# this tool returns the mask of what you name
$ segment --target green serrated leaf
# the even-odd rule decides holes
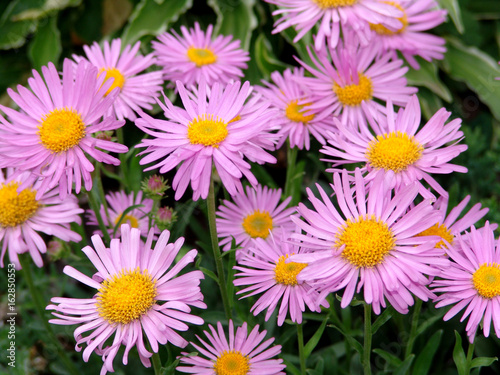
[[[379,348],[373,349],[374,350],[372,351],[381,357],[390,365],[394,368],[398,368],[403,362],[402,360],[393,354]]]
[[[475,357],[471,362],[471,368],[486,367],[490,366],[493,362],[497,361],[499,359],[496,357]]]
[[[60,33],[57,27],[57,15],[45,19],[46,22],[41,22],[39,27],[35,36],[30,42],[28,48],[28,55],[34,69],[40,70],[41,67],[52,61],[58,67],[58,61],[62,50]]]
[[[394,372],[393,375],[406,375],[415,357],[415,355],[413,354],[411,354],[402,362]]]
[[[34,20],[43,18],[53,13],[69,7],[74,7],[80,5],[82,0],[24,0],[17,3],[12,12],[12,21]]]
[[[433,334],[417,357],[415,363],[412,374],[415,375],[427,375],[432,363],[432,360],[439,346],[443,332],[443,330],[438,330]]]
[[[304,354],[306,358],[311,354],[319,342],[322,336],[325,329],[327,323],[329,319],[328,315],[326,315],[325,318],[320,326],[304,347]]]
[[[434,93],[438,95],[448,103],[452,101],[452,96],[449,90],[439,78],[438,73],[437,65],[419,58],[417,58],[420,68],[419,70],[414,69],[410,69],[405,75],[410,85],[421,86],[426,87]]]
[[[456,330],[455,332],[455,336],[456,340],[453,352],[453,359],[457,368],[458,374],[461,375],[465,375],[467,374],[466,363],[466,356],[462,347],[462,340],[460,335]]]
[[[183,14],[193,6],[193,0],[186,0],[164,1],[160,3],[154,0],[141,0],[134,9],[129,19],[128,25],[126,26],[122,35],[123,44],[132,44],[142,37],[148,35],[156,36],[165,31],[170,23],[174,22]]]
[[[14,22],[10,19],[10,13],[11,9],[7,9],[0,20],[0,49],[9,49],[18,48],[25,44],[27,36],[32,33],[37,29],[38,24],[38,20],[29,20]]]
[[[463,33],[465,29],[461,15],[461,12],[458,0],[438,0],[439,3],[441,7],[447,10],[449,15],[451,18],[458,32],[461,34]]]

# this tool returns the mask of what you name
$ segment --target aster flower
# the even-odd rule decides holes
[[[158,64],[162,66],[165,81],[175,82],[179,80],[186,86],[197,84],[201,82],[203,77],[207,84],[211,85],[215,82],[227,83],[231,80],[239,80],[243,75],[242,69],[247,69],[246,61],[250,60],[248,52],[241,49],[239,40],[233,40],[232,36],[220,35],[212,39],[213,26],[209,25],[204,33],[196,21],[194,28],[188,28],[181,26],[181,36],[172,30],[171,33],[166,32],[159,35],[156,41],[152,41],[152,46],[158,59]]]
[[[307,190],[312,209],[300,202],[298,211],[305,221],[293,216],[293,220],[306,234],[295,233],[292,237],[301,241],[301,245],[310,252],[291,256],[290,261],[309,264],[297,277],[298,282],[306,281],[320,291],[320,295],[323,299],[331,292],[345,289],[342,298],[341,307],[345,308],[362,288],[364,301],[371,305],[377,315],[386,304],[385,299],[400,313],[408,313],[408,306],[413,304],[413,294],[425,301],[435,296],[425,287],[429,282],[428,275],[435,275],[438,271],[436,267],[447,264],[443,249],[435,247],[437,240],[432,241],[435,237],[415,236],[437,221],[438,213],[433,209],[429,199],[409,209],[418,193],[416,184],[409,185],[394,194],[387,187],[386,177],[379,175],[368,190],[358,168],[355,173],[354,187],[350,183],[350,178],[346,170],[341,177],[339,173],[334,174],[333,187],[339,210],[337,210],[327,194],[319,185],[317,186],[321,199],[315,197],[311,190]]]
[[[153,204],[153,200],[148,198],[143,198],[142,190],[137,193],[132,192],[128,195],[123,191],[112,192],[106,195],[106,200],[109,206],[108,214],[106,211],[104,205],[101,205],[100,214],[103,220],[104,224],[108,227],[108,231],[111,236],[120,236],[119,227],[126,222],[131,228],[139,228],[142,236],[147,236],[150,228],[150,221],[149,214],[152,210]],[[88,224],[97,226],[98,224],[95,212],[88,210],[87,212]],[[153,224],[154,234],[160,233],[158,228]],[[95,234],[103,234],[99,231],[96,231]],[[115,234],[115,229],[118,225],[118,228]],[[136,205],[137,207],[130,209]]]
[[[435,300],[437,308],[453,305],[444,316],[445,322],[465,308],[464,313],[459,321],[463,321],[468,318],[466,329],[471,344],[481,323],[484,335],[488,337],[493,324],[496,336],[500,338],[500,322],[498,318],[500,314],[500,244],[494,237],[493,229],[487,221],[485,227],[478,231],[473,225],[470,232],[459,236],[453,246],[448,246],[446,252],[453,261],[450,267],[446,268],[432,284],[433,291],[440,294]]]
[[[413,96],[405,108],[395,113],[390,102],[387,106],[388,118],[370,119],[370,129],[357,131],[344,125],[337,121],[337,134],[332,134],[328,142],[331,146],[326,146],[319,151],[335,159],[324,159],[333,163],[333,167],[350,163],[366,163],[362,170],[366,175],[367,180],[373,180],[378,174],[394,173],[393,187],[398,189],[402,186],[418,181],[420,185],[420,193],[427,197],[434,197],[419,180],[424,180],[443,197],[449,195],[430,174],[448,174],[454,172],[467,173],[467,168],[449,163],[454,158],[467,149],[467,145],[457,144],[463,137],[463,133],[460,129],[461,120],[457,118],[445,124],[451,113],[442,108],[435,113],[424,126],[420,128],[421,114],[420,107],[417,96]],[[338,170],[334,168],[326,171],[334,172]]]
[[[277,121],[280,126],[278,133],[279,139],[276,148],[281,147],[287,138],[291,147],[309,150],[310,146],[310,135],[314,136],[319,143],[325,144],[326,129],[333,130],[333,124],[330,116],[326,113],[319,117],[319,110],[313,111],[308,110],[310,104],[315,102],[320,99],[314,96],[310,92],[306,92],[305,87],[297,83],[294,77],[304,77],[304,68],[294,68],[294,70],[286,69],[282,74],[276,71],[271,74],[272,83],[264,82],[265,87],[255,89],[271,102],[271,108],[277,108],[279,112]]]
[[[355,30],[358,39],[365,45],[369,42],[371,36],[369,23],[381,24],[392,30],[398,30],[402,25],[398,18],[403,16],[401,11],[388,3],[375,0],[265,0],[266,2],[277,5],[279,8],[273,12],[273,16],[282,16],[275,23],[273,33],[278,33],[293,25],[297,33],[293,41],[295,43],[317,25],[317,33],[314,47],[318,50],[324,48],[324,40],[329,38],[329,48],[335,48],[340,38],[341,33],[345,34],[348,30]]]
[[[175,331],[186,331],[190,328],[186,323],[201,325],[204,319],[190,314],[191,306],[206,309],[199,285],[203,275],[201,271],[193,271],[178,275],[181,270],[193,261],[197,254],[196,250],[191,250],[172,266],[184,242],[184,238],[180,238],[174,243],[168,243],[170,233],[164,230],[152,250],[153,232],[149,233],[146,243],[141,242],[139,229],[124,224],[121,228],[121,239],[112,239],[108,249],[97,234],[92,237],[94,248],[87,246],[82,249],[98,271],[92,278],[69,266],[64,267],[63,273],[98,291],[92,298],[84,299],[56,297],[51,299],[52,304],[46,307],[57,318],[48,321],[53,324],[67,325],[82,324],[74,333],[76,344],[75,349],[81,352],[83,343],[87,345],[83,352],[83,358],[86,363],[93,352],[101,356],[104,363],[100,375],[113,371],[113,361],[121,345],[125,346],[123,364],[127,365],[129,352],[135,345],[143,366],[149,367],[152,353],[147,350],[144,341],[144,332],[153,352],[158,352],[160,346],[169,343],[179,347],[186,347],[187,341]],[[86,336],[82,335],[87,332],[91,332]]]
[[[4,106],[0,107],[7,115],[10,122],[0,116],[0,167],[15,167],[19,172],[28,171],[32,172],[29,183],[40,180],[37,190],[37,198],[50,189],[59,186],[59,193],[62,199],[71,193],[74,182],[76,194],[80,192],[83,178],[84,186],[87,191],[92,188],[91,173],[95,168],[87,158],[86,153],[98,162],[117,165],[121,162],[107,151],[123,153],[129,150],[126,146],[92,136],[97,132],[117,129],[123,125],[125,121],[117,121],[114,116],[105,115],[118,94],[119,88],[104,96],[111,85],[111,80],[104,83],[104,75],[98,76],[98,69],[81,61],[74,70],[72,61],[66,58],[63,65],[62,81],[54,65],[50,63],[42,68],[43,79],[37,71],[33,69],[33,77],[27,80],[32,92],[19,84],[17,93],[10,89],[7,90],[11,98],[21,108],[20,112]]]
[[[208,343],[204,341],[197,335],[196,336],[203,346],[191,342],[192,346],[202,355],[206,357],[190,355],[189,353],[182,353],[180,360],[181,364],[192,366],[178,366],[176,370],[183,373],[215,375],[220,374],[272,375],[285,374],[282,370],[286,367],[281,359],[272,359],[281,352],[281,345],[276,345],[270,348],[269,347],[274,341],[274,337],[264,341],[267,331],[259,332],[259,325],[256,325],[249,334],[246,321],[234,331],[233,320],[229,320],[229,341],[227,338],[221,323],[217,322],[217,330],[209,324],[210,332],[204,331],[205,335],[208,339]]]
[[[113,78],[112,84],[107,91],[105,95],[109,94],[116,87],[120,88],[119,94],[113,104],[113,108],[108,110],[108,114],[114,113],[119,120],[125,119],[134,120],[138,117],[134,114],[143,108],[147,109],[151,109],[156,97],[158,97],[163,85],[162,71],[143,72],[154,64],[155,60],[152,53],[145,56],[138,53],[141,43],[137,42],[132,46],[127,44],[121,52],[122,43],[120,38],[111,40],[111,45],[108,41],[104,41],[102,48],[96,41],[91,46],[85,45],[83,48],[87,58],[73,54],[73,59],[78,62],[82,60],[87,61],[99,69],[99,74],[104,74],[106,80]]]
[[[403,60],[396,58],[394,53],[381,51],[380,46],[376,43],[372,43],[368,46],[362,48],[354,39],[351,34],[347,34],[344,42],[340,43],[337,48],[326,51],[320,51],[315,54],[310,50],[309,53],[314,66],[310,66],[299,60],[306,70],[311,73],[312,77],[296,78],[299,83],[308,86],[312,93],[321,98],[307,108],[311,111],[319,111],[319,117],[332,114],[344,124],[356,128],[366,127],[367,117],[384,117],[386,110],[384,104],[389,100],[399,106],[405,106],[412,94],[417,92],[416,88],[407,86],[407,81],[405,77],[408,67],[403,67]]]
[[[238,260],[247,251],[246,248],[252,238],[258,238],[267,239],[271,233],[277,234],[283,229],[288,229],[292,230],[295,226],[290,219],[290,215],[295,214],[295,208],[286,208],[292,197],[287,197],[280,205],[281,193],[281,189],[270,189],[259,184],[254,188],[247,186],[246,191],[238,193],[232,197],[233,201],[224,200],[216,212],[216,220],[218,237],[223,239],[218,243],[225,251],[230,250],[233,238],[236,246],[243,248],[238,250],[237,255]]]
[[[72,195],[68,196],[63,200],[59,198],[57,191],[53,190],[47,191],[39,197],[33,187],[28,185],[21,188],[27,176],[26,172],[15,177],[12,168],[4,171],[0,169],[0,241],[2,245],[0,256],[0,267],[4,267],[3,259],[7,251],[11,263],[15,263],[16,269],[22,268],[17,255],[28,252],[36,265],[42,268],[43,262],[41,255],[47,251],[46,243],[40,234],[44,234],[56,237],[64,241],[72,241],[76,242],[81,240],[81,236],[69,228],[71,223],[81,224],[81,219],[79,215],[83,210],[79,208],[76,197]]]
[[[318,293],[305,281],[299,283],[296,276],[304,269],[309,266],[305,263],[299,263],[288,260],[289,256],[302,253],[302,249],[298,245],[287,242],[292,232],[284,230],[277,236],[270,235],[270,240],[266,241],[261,238],[253,239],[248,246],[248,252],[233,269],[241,272],[235,274],[234,286],[247,286],[236,294],[245,294],[243,298],[263,293],[250,310],[255,316],[266,309],[265,321],[269,319],[281,300],[278,315],[277,323],[280,327],[286,318],[288,311],[292,322],[302,323],[302,315],[306,306],[312,311],[321,312],[320,306],[329,307],[328,302],[324,301],[317,303]]]
[[[200,84],[196,94],[188,93],[183,84],[178,81],[176,86],[185,109],[175,106],[165,97],[165,105],[159,102],[168,120],[159,120],[144,114],[136,122],[137,126],[153,138],[144,139],[137,147],[148,147],[138,155],[150,153],[139,162],[143,165],[158,160],[156,164],[145,169],[160,168],[160,173],[165,173],[180,165],[172,182],[176,200],[180,199],[190,183],[193,190],[193,199],[207,198],[213,165],[229,194],[233,195],[242,190],[241,178],[245,176],[252,185],[257,185],[257,180],[250,170],[250,164],[243,159],[247,155],[262,162],[277,162],[274,157],[250,141],[256,138],[256,134],[267,132],[273,113],[268,110],[268,104],[261,101],[244,104],[252,90],[248,81],[244,83],[237,82],[224,85],[217,83],[213,85],[208,96],[205,83]],[[242,112],[246,114],[237,121],[232,121]]]
[[[446,51],[445,42],[443,38],[424,32],[437,26],[445,21],[447,10],[439,9],[436,1],[432,0],[396,0],[385,3],[393,5],[405,14],[398,19],[402,22],[402,27],[396,30],[391,30],[380,24],[371,24],[372,34],[372,40],[379,40],[385,50],[399,50],[403,56],[413,68],[419,69],[420,67],[414,56],[419,56],[428,61],[435,59],[442,60]]]

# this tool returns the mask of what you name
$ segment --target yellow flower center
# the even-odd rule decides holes
[[[216,375],[246,375],[250,370],[250,366],[249,361],[247,356],[245,356],[238,351],[231,350],[229,351],[225,351],[219,355],[214,365],[214,370]]]
[[[199,116],[188,124],[188,137],[191,144],[202,144],[206,146],[218,147],[220,142],[222,142],[226,137],[228,133],[227,128],[227,124],[216,116],[215,120],[213,115],[208,115],[204,114]]]
[[[381,24],[370,24],[370,28],[380,35],[390,35],[399,34],[403,32],[406,28],[408,26],[408,22],[407,15],[403,7],[396,3],[391,1],[382,1],[382,2],[393,6],[399,10],[403,12],[403,16],[397,19],[403,24],[401,28],[395,31],[393,31],[387,28]]]
[[[454,237],[451,233],[449,229],[443,224],[436,223],[431,227],[423,231],[416,236],[439,236],[451,244],[453,243]],[[442,248],[445,244],[443,240],[442,240],[437,243],[435,247],[438,248]]]
[[[379,135],[369,143],[366,154],[368,162],[373,168],[382,168],[386,170],[391,170],[397,173],[407,169],[407,167],[419,160],[423,152],[423,147],[411,137],[404,133],[398,131],[383,135]]]
[[[365,218],[359,217],[354,221],[348,219],[342,230],[337,236],[336,247],[345,246],[342,252],[342,257],[352,264],[357,267],[372,267],[382,262],[384,258],[395,246],[395,239],[391,231],[385,223],[378,220],[374,216]]]
[[[66,109],[56,109],[47,114],[42,117],[41,125],[38,127],[40,139],[44,147],[56,153],[65,151],[79,144],[80,140],[85,137],[85,125],[80,115],[74,110],[64,108]]]
[[[358,84],[352,84],[342,87],[335,83],[333,87],[334,92],[336,93],[340,102],[345,106],[359,106],[363,101],[372,99],[373,87],[371,79],[365,76],[358,72],[359,78]]]
[[[260,210],[256,210],[255,212],[246,216],[243,221],[242,225],[247,234],[254,238],[259,237],[265,239],[269,235],[269,231],[273,228],[273,221],[271,215],[266,211],[260,212]]]
[[[187,57],[188,55],[189,60],[196,64],[197,67],[201,67],[201,66],[215,63],[217,60],[217,56],[210,50],[206,48],[200,48],[190,47],[187,52]]]
[[[0,227],[14,227],[23,223],[35,214],[39,206],[38,202],[35,198],[37,192],[27,188],[18,193],[17,190],[20,184],[17,182],[11,182],[8,184],[2,184],[0,188]]]
[[[144,315],[156,302],[155,298],[157,294],[156,282],[146,270],[141,272],[139,268],[133,271],[129,270],[124,270],[108,279],[104,280],[101,287],[98,292],[97,301],[97,306],[100,316],[110,323],[115,323],[128,324]]]
[[[490,299],[500,295],[500,268],[499,264],[495,263],[489,263],[491,264],[484,263],[474,272],[472,280],[474,287],[477,291],[480,296]]]
[[[135,216],[131,215],[125,215],[122,217],[122,221],[121,219],[120,224],[123,224],[127,223],[133,228],[138,228],[139,226],[139,222],[137,218]],[[121,215],[119,215],[115,220],[115,227],[117,224],[121,217]]]
[[[341,7],[351,6],[356,4],[358,0],[313,0],[319,7],[323,9]]]
[[[307,123],[312,120],[315,116],[316,115],[312,114],[304,116],[303,111],[304,107],[305,107],[311,104],[307,103],[302,105],[297,104],[299,100],[292,100],[287,106],[285,113],[288,119],[295,122]]]
[[[275,272],[275,279],[277,283],[288,285],[297,285],[298,283],[296,278],[300,271],[306,267],[308,263],[299,263],[293,262],[285,263],[285,262],[289,255],[285,255],[280,257],[276,263]]]
[[[121,88],[122,90],[125,83],[125,78],[122,73],[118,69],[114,68],[101,68],[99,74],[100,75],[103,71],[106,74],[104,82],[111,78],[113,78],[114,79],[112,84],[110,88],[106,91],[105,96],[107,96],[111,91],[117,87]]]

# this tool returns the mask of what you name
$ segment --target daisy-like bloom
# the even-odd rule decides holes
[[[90,46],[83,46],[87,58],[73,54],[73,59],[78,62],[82,60],[88,61],[99,69],[99,74],[104,74],[106,79],[113,79],[112,84],[107,91],[105,95],[109,94],[117,86],[120,90],[119,94],[113,104],[113,108],[108,110],[109,113],[114,113],[119,120],[125,119],[136,120],[136,112],[140,111],[142,108],[151,109],[156,97],[158,97],[162,88],[163,82],[161,71],[143,72],[154,64],[155,60],[152,53],[145,56],[138,53],[140,46],[140,41],[133,46],[127,44],[121,52],[122,43],[120,38],[111,40],[111,44],[105,40],[102,48],[96,41]]]
[[[82,351],[82,343],[87,345],[83,352],[83,358],[86,363],[92,352],[102,356],[103,364],[101,375],[113,371],[113,361],[121,345],[125,346],[123,364],[127,365],[129,352],[135,345],[143,366],[149,367],[152,353],[147,350],[144,341],[144,333],[153,352],[158,352],[160,346],[169,343],[179,347],[185,347],[188,343],[177,331],[186,331],[190,328],[186,323],[201,325],[204,319],[190,314],[191,307],[206,308],[199,286],[200,280],[204,278],[201,271],[193,271],[178,275],[186,266],[194,261],[198,251],[192,249],[173,265],[185,239],[180,237],[175,243],[168,243],[170,233],[164,230],[152,249],[153,231],[149,233],[146,243],[142,243],[139,229],[124,224],[121,228],[121,239],[112,239],[108,249],[97,234],[92,237],[94,248],[87,246],[82,249],[98,271],[92,278],[69,266],[64,267],[63,273],[98,291],[93,297],[86,299],[55,297],[51,299],[52,304],[47,307],[57,319],[49,320],[51,324],[67,325],[82,324],[74,333],[76,343],[75,350]]]
[[[463,321],[468,318],[466,329],[469,340],[472,344],[480,323],[483,328],[483,334],[488,338],[493,323],[496,336],[500,338],[500,242],[495,240],[493,228],[486,222],[485,227],[478,231],[473,225],[470,232],[457,237],[454,245],[447,247],[446,252],[453,261],[450,267],[446,268],[432,284],[433,291],[440,294],[435,300],[437,308],[454,305],[444,316],[445,321],[450,319],[465,308],[464,313],[459,321]]]
[[[320,117],[332,114],[340,119],[341,123],[356,128],[366,127],[367,117],[383,117],[386,111],[385,104],[388,100],[399,106],[405,106],[412,94],[417,92],[416,88],[407,86],[407,81],[405,77],[408,67],[403,66],[403,60],[395,58],[395,53],[382,51],[377,43],[373,43],[365,47],[360,46],[354,39],[351,34],[346,34],[344,43],[339,43],[336,49],[325,50],[315,53],[309,51],[314,67],[310,66],[303,62],[299,61],[312,75],[311,77],[296,78],[298,82],[309,87],[312,93],[321,98],[307,108],[313,111],[320,111]]]
[[[396,30],[391,30],[380,24],[369,24],[373,34],[372,39],[377,39],[381,41],[382,45],[385,50],[399,50],[411,66],[416,69],[420,67],[414,56],[419,56],[428,61],[435,59],[442,60],[446,51],[445,42],[443,38],[424,32],[437,26],[445,21],[447,11],[442,9],[438,9],[438,4],[433,0],[397,0],[393,1],[382,1],[388,4],[393,5],[405,14],[398,19],[402,22],[402,27]]]
[[[295,226],[289,217],[296,212],[295,208],[286,208],[292,197],[287,197],[280,205],[281,195],[281,189],[270,189],[259,184],[254,188],[247,186],[246,193],[242,192],[233,196],[233,202],[224,200],[216,212],[217,217],[216,220],[218,237],[222,239],[219,244],[226,251],[231,249],[233,238],[235,242],[235,246],[243,248],[237,251],[237,258],[241,258],[246,251],[246,248],[252,238],[256,238],[267,239],[273,232],[276,236],[281,230],[286,229],[292,230]]]
[[[278,132],[279,140],[276,148],[281,147],[287,138],[291,147],[309,150],[310,146],[310,135],[312,135],[322,144],[326,143],[325,138],[327,129],[333,130],[333,124],[331,118],[327,113],[323,113],[322,118],[317,111],[309,111],[310,104],[315,102],[320,99],[315,97],[309,92],[306,93],[305,87],[297,83],[294,77],[304,77],[304,68],[294,68],[294,70],[286,69],[282,76],[280,72],[272,72],[271,77],[273,83],[263,82],[266,87],[256,88],[264,97],[271,102],[271,106],[278,109],[277,121],[279,122],[280,128]]]
[[[141,159],[140,164],[144,164],[159,160],[156,164],[145,169],[149,170],[159,167],[161,173],[165,173],[180,165],[172,182],[176,200],[180,199],[190,183],[193,190],[193,199],[206,198],[208,194],[213,164],[226,190],[232,195],[243,190],[241,179],[244,175],[252,185],[257,185],[257,180],[250,170],[251,166],[243,157],[248,156],[256,161],[276,163],[276,158],[251,141],[260,133],[264,134],[269,131],[269,125],[273,117],[273,111],[268,110],[268,103],[260,101],[245,102],[252,92],[249,82],[242,83],[236,82],[225,85],[215,83],[207,95],[207,87],[203,82],[199,85],[196,95],[187,91],[182,83],[178,81],[177,88],[185,109],[173,105],[168,98],[164,97],[165,104],[158,102],[168,120],[155,119],[146,114],[136,120],[136,125],[153,138],[144,139],[137,147],[148,147],[138,155],[149,154]],[[239,120],[233,121],[241,113],[246,113]]]
[[[119,237],[120,233],[119,229],[121,225],[126,223],[133,228],[139,228],[141,235],[146,236],[150,229],[150,219],[148,215],[152,210],[153,204],[153,200],[148,198],[143,198],[142,190],[137,193],[132,192],[128,195],[122,190],[117,192],[112,192],[106,195],[106,200],[109,206],[108,212],[106,215],[105,207],[101,204],[100,213],[104,223],[108,227],[109,235]],[[88,224],[97,226],[98,223],[95,212],[88,210],[87,212]],[[154,234],[160,233],[158,229],[154,224]],[[95,234],[102,234],[98,229]],[[133,205],[138,207],[130,209]]]
[[[230,374],[239,375],[285,375],[282,371],[285,367],[282,359],[272,359],[281,352],[281,345],[269,346],[274,342],[274,338],[270,338],[264,341],[267,331],[259,332],[259,325],[256,325],[249,334],[246,321],[234,331],[233,320],[229,320],[229,337],[227,338],[222,324],[218,321],[216,330],[213,326],[209,325],[210,332],[204,331],[205,335],[208,339],[208,343],[204,341],[197,335],[196,336],[203,346],[190,342],[196,351],[205,357],[183,353],[180,359],[181,364],[189,366],[178,366],[176,370],[184,373],[214,375]]]
[[[398,30],[402,25],[399,19],[403,14],[398,8],[377,0],[265,0],[266,2],[277,5],[279,8],[272,13],[276,16],[282,16],[275,23],[273,33],[279,33],[292,25],[298,33],[293,41],[295,43],[317,25],[317,33],[315,41],[316,50],[324,49],[324,40],[329,38],[329,48],[335,48],[342,34],[349,30],[355,30],[357,36],[364,46],[368,44],[371,35],[369,23],[381,24],[392,30]]]
[[[10,122],[0,116],[0,167],[16,167],[20,172],[31,171],[30,182],[41,181],[37,188],[37,198],[50,189],[59,186],[59,193],[62,199],[71,193],[74,182],[76,194],[80,192],[83,180],[85,188],[88,192],[92,187],[91,172],[95,169],[85,154],[100,162],[119,166],[120,161],[109,154],[109,151],[122,153],[128,150],[126,146],[92,136],[97,132],[117,129],[123,125],[125,121],[119,121],[112,115],[106,115],[119,92],[117,88],[105,96],[105,92],[111,87],[111,79],[104,83],[105,75],[98,76],[98,69],[85,62],[79,63],[75,69],[70,59],[65,59],[63,66],[62,81],[54,65],[50,63],[42,68],[43,77],[34,69],[32,78],[27,79],[32,92],[19,84],[17,93],[8,88],[9,97],[21,108],[20,112],[4,106],[0,107],[8,116]]]
[[[349,163],[366,163],[362,169],[368,180],[373,180],[378,174],[395,173],[392,187],[398,189],[402,186],[418,181],[420,185],[420,193],[427,197],[434,197],[419,180],[424,180],[443,197],[449,195],[430,174],[446,174],[454,172],[468,172],[465,167],[448,163],[454,158],[467,149],[467,145],[458,143],[463,137],[463,133],[460,129],[461,119],[455,119],[445,124],[451,113],[442,108],[435,113],[424,126],[420,128],[421,114],[420,107],[417,96],[413,96],[406,107],[395,113],[389,102],[387,106],[387,118],[379,118],[379,122],[373,119],[369,120],[371,130],[357,130],[347,127],[336,120],[337,134],[332,134],[328,142],[331,146],[325,146],[320,152],[335,158],[324,160],[332,162],[334,167]],[[326,171],[334,172],[339,169],[333,168]]]
[[[250,59],[248,52],[240,48],[240,40],[233,40],[232,36],[217,35],[213,40],[212,36],[213,26],[209,25],[206,31],[201,30],[200,25],[196,22],[193,28],[189,29],[181,25],[181,36],[172,30],[171,33],[166,32],[159,35],[152,43],[159,64],[163,69],[165,81],[170,81],[174,83],[179,80],[186,86],[198,84],[204,79],[210,86],[215,82],[227,83],[233,80],[239,80],[243,75],[242,69],[248,68],[246,62]]]
[[[332,187],[334,191],[339,210],[334,205],[329,196],[319,185],[317,186],[321,199],[315,197],[309,188],[307,197],[314,208],[308,208],[301,202],[298,207],[298,212],[306,221],[291,217],[306,234],[294,233],[292,237],[301,241],[302,246],[309,249],[310,253],[297,254],[290,257],[291,261],[309,264],[296,276],[299,283],[305,280],[320,291],[320,295],[324,298],[331,292],[345,288],[341,304],[343,308],[349,305],[355,293],[359,293],[363,289],[364,301],[372,306],[375,313],[379,314],[382,307],[386,306],[385,298],[400,313],[408,313],[408,306],[413,305],[413,294],[425,301],[435,296],[425,286],[430,283],[428,277],[439,272],[437,267],[448,263],[443,250],[435,246],[437,237],[416,236],[437,221],[439,215],[433,208],[428,198],[410,209],[413,202],[418,193],[418,186],[414,183],[393,194],[384,176],[380,175],[373,182],[368,190],[360,171],[356,168],[353,187],[350,183],[351,178],[345,170],[341,176],[335,173]]]
[[[271,239],[267,242],[261,238],[257,238],[248,245],[248,252],[238,263],[238,265],[233,268],[241,272],[235,274],[234,286],[248,286],[236,294],[245,294],[243,298],[263,293],[255,303],[250,310],[255,316],[266,309],[265,321],[269,319],[280,302],[277,321],[279,327],[283,324],[288,312],[292,321],[298,324],[302,323],[302,315],[306,306],[312,311],[321,312],[320,306],[329,307],[328,301],[323,301],[317,304],[318,294],[306,281],[298,282],[297,275],[304,269],[309,266],[305,263],[292,262],[288,258],[292,255],[302,253],[302,249],[295,244],[287,242],[291,236],[291,232],[285,230],[278,236],[270,235]]]
[[[81,236],[69,228],[71,223],[81,224],[81,219],[79,215],[84,212],[79,207],[76,197],[71,194],[61,201],[56,190],[49,190],[37,198],[37,192],[30,185],[20,188],[27,176],[26,173],[16,177],[11,169],[7,169],[4,176],[4,170],[0,170],[0,240],[2,244],[0,256],[0,267],[4,267],[3,258],[8,251],[10,263],[14,263],[17,269],[21,269],[18,254],[28,252],[36,265],[42,268],[43,262],[41,255],[47,251],[46,244],[40,233],[56,237],[64,241],[72,241],[77,242],[81,240]]]

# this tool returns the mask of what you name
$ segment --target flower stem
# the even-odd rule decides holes
[[[412,319],[410,331],[410,335],[406,346],[405,354],[405,358],[407,358],[411,354],[413,350],[413,346],[416,338],[416,333],[418,325],[419,318],[422,305],[422,301],[421,299],[417,299],[415,303],[415,305]]]
[[[157,352],[153,352],[151,359],[155,375],[160,375],[161,373],[161,360],[159,355]]]
[[[91,191],[87,191],[87,194],[89,202],[90,207],[94,212],[96,216],[99,226],[100,229],[102,233],[106,243],[109,244],[111,240],[108,230],[106,226],[100,213],[100,207],[95,196],[95,192],[96,191],[92,190]]]
[[[297,324],[297,336],[299,353],[300,363],[300,367],[301,375],[306,375],[306,360],[304,350],[303,329],[302,324]]]
[[[107,203],[103,185],[102,180],[101,167],[101,163],[96,163],[95,172],[96,183],[101,201],[103,205],[107,221],[111,226],[111,220],[110,220],[108,204]]]
[[[465,370],[464,374],[470,374],[471,367],[474,351],[474,340],[471,344],[470,340],[469,342],[466,360]]]
[[[30,293],[33,303],[34,301],[35,310],[45,329],[47,335],[48,341],[54,345],[61,361],[65,366],[69,373],[73,375],[79,375],[80,371],[75,366],[71,360],[67,355],[66,351],[56,336],[46,316],[45,305],[42,299],[42,294],[36,286],[32,277],[33,272],[31,268],[31,261],[26,254],[20,254],[19,258],[22,268],[22,272]]]
[[[216,264],[216,268],[222,300],[227,319],[231,319],[231,310],[228,297],[222,257],[218,241],[216,222],[216,218],[215,197],[213,173],[210,182],[209,193],[207,199],[208,218],[211,241],[214,259]]]
[[[363,363],[364,375],[371,375],[371,366],[370,359],[371,355],[372,335],[371,312],[371,305],[364,302],[364,342],[363,359]]]
[[[288,140],[287,142],[288,147],[287,150],[287,165],[286,178],[284,192],[284,198],[291,196],[293,197],[289,205],[292,206],[296,205],[300,199],[297,195],[294,185],[294,180],[296,177],[296,162],[298,151],[297,147],[290,148]]]

